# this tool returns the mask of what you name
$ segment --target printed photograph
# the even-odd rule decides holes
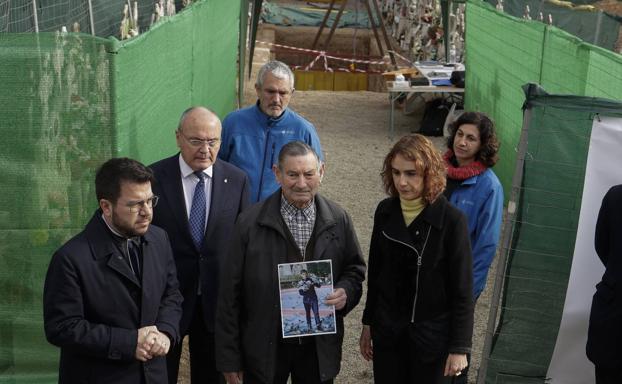
[[[333,292],[332,269],[331,260],[320,260],[317,261],[282,264],[278,264],[278,271],[280,291],[281,315],[283,338],[291,337],[312,336],[336,333],[335,316],[335,306],[325,304],[326,296]]]

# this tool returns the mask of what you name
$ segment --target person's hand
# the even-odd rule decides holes
[[[347,300],[347,294],[343,288],[337,288],[330,294],[326,296],[325,305],[334,305],[336,310],[340,310],[345,307]]]
[[[458,376],[462,374],[462,370],[466,368],[468,364],[466,354],[449,354],[445,365],[444,376]]]
[[[227,384],[239,384],[242,382],[243,378],[243,372],[239,371],[241,372],[223,372],[223,375]]]
[[[146,342],[149,346],[149,353],[153,356],[165,356],[168,352],[170,348],[170,339],[165,333],[157,331],[151,331],[146,338]]]
[[[135,354],[135,358],[140,361],[145,362],[149,360],[153,357],[150,352],[151,347],[147,341],[148,336],[152,332],[158,332],[157,327],[155,326],[146,326],[138,329],[137,336],[137,344]]]
[[[370,326],[368,325],[363,325],[359,341],[360,349],[361,354],[366,361],[369,361],[373,359],[373,351]]]

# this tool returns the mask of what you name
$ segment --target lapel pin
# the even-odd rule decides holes
[[[224,181],[224,183],[227,183],[228,181],[229,180],[225,178]]]

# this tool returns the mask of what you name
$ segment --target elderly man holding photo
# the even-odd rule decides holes
[[[343,317],[357,305],[361,296],[365,265],[357,238],[349,215],[335,203],[317,193],[325,170],[313,148],[303,142],[295,141],[284,145],[279,154],[278,165],[272,169],[281,188],[264,200],[241,214],[234,230],[228,261],[223,270],[216,316],[216,347],[219,352],[216,364],[229,383],[237,384],[243,379],[245,384],[264,383],[286,383],[291,374],[292,383],[332,383],[340,368],[342,339],[344,332]],[[326,297],[325,304],[335,306],[337,333],[297,338],[282,338],[281,319],[277,264],[302,262],[314,260],[332,260],[334,291]]]

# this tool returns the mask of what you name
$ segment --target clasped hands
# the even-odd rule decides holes
[[[157,356],[164,356],[168,353],[171,343],[169,338],[165,333],[158,331],[157,326],[147,326],[138,329],[137,342],[135,356],[137,360],[145,362]]]

